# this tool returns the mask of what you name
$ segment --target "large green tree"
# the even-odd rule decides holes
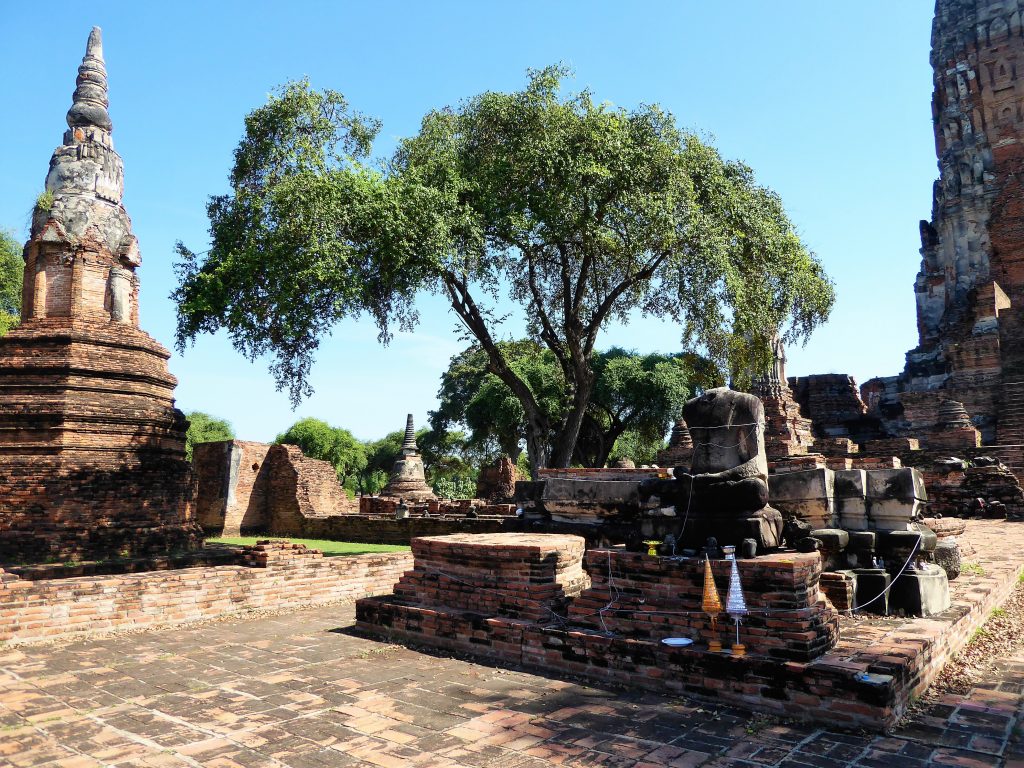
[[[595,373],[595,383],[571,460],[586,466],[603,466],[614,453],[621,437],[628,436],[619,446],[620,452],[649,462],[661,445],[667,430],[696,388],[705,388],[723,383],[706,360],[693,355],[640,354],[616,348],[593,354],[590,364]],[[442,374],[438,409],[430,413],[432,428],[440,431],[461,423],[469,429],[469,444],[489,458],[501,452],[517,459],[529,427],[522,405],[501,379],[489,372],[487,354],[475,344],[452,358],[449,368]],[[510,364],[532,387],[550,425],[559,422],[559,409],[564,409],[564,376],[552,353],[533,341],[499,342]]]
[[[235,437],[233,428],[229,421],[198,411],[193,411],[186,414],[189,424],[186,436],[186,458],[191,462],[194,446],[199,443],[213,442],[233,439]]]
[[[353,494],[358,484],[358,479],[367,466],[368,459],[366,447],[346,429],[334,427],[319,419],[309,417],[297,421],[275,439],[275,443],[297,445],[306,456],[329,462],[335,469],[340,483]]]
[[[10,232],[0,231],[0,335],[4,335],[20,321],[24,264],[21,246]]]
[[[180,245],[178,344],[184,345],[200,333],[226,328],[236,347],[251,358],[271,352],[273,373],[296,401],[309,392],[308,373],[319,341],[340,318],[370,313],[386,340],[392,326],[411,327],[416,321],[414,294],[422,288],[444,295],[466,331],[487,355],[489,370],[515,395],[527,418],[526,444],[533,473],[542,465],[565,466],[570,462],[597,378],[591,364],[601,329],[635,311],[667,317],[681,324],[684,343],[701,350],[725,370],[766,365],[770,334],[782,327],[786,341],[803,340],[828,315],[834,298],[831,284],[794,230],[777,195],[756,183],[750,167],[723,159],[710,145],[678,129],[674,117],[656,105],[627,110],[596,101],[590,91],[562,93],[563,67],[532,71],[525,90],[509,93],[488,92],[425,115],[418,134],[401,142],[392,159],[379,170],[368,160],[378,124],[353,112],[338,92],[312,90],[307,82],[291,83],[246,118],[246,134],[236,150],[230,192],[210,200],[211,247],[204,260]],[[552,424],[530,383],[511,364],[498,341],[498,302],[503,293],[524,308],[529,335],[553,355],[564,379],[563,407]]]

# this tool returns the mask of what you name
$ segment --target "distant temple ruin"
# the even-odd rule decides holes
[[[21,325],[0,340],[0,559],[6,562],[131,557],[192,549],[202,544],[201,532],[191,517],[191,470],[183,452],[187,420],[174,406],[173,391],[177,381],[167,370],[168,351],[139,328],[137,268],[142,258],[122,201],[124,164],[113,148],[100,29],[93,28],[81,66],[62,144],[53,154],[43,193],[33,212],[30,238],[24,249],[25,266]]]

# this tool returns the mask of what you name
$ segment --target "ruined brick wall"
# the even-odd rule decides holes
[[[520,531],[524,525],[517,517],[412,517],[401,519],[371,515],[340,515],[326,518],[309,518],[303,521],[303,528],[294,536],[305,538],[378,544],[407,545],[416,537],[445,535],[463,533],[483,534]]]
[[[361,597],[387,593],[413,561],[410,553],[402,552],[326,558],[318,552],[297,545],[270,543],[250,548],[243,565],[192,568],[135,574],[27,581],[0,570],[0,642],[24,642],[65,637],[129,627],[150,627],[224,616],[252,609],[271,610],[328,602],[350,602]]]
[[[478,477],[476,491],[476,498],[500,502],[506,502],[511,500],[515,492],[515,483],[521,479],[515,464],[509,456],[501,456],[493,465],[481,468]]]
[[[815,438],[848,438],[858,443],[879,436],[879,420],[869,413],[854,379],[846,374],[818,374],[801,377],[789,377],[788,381],[803,418],[812,419]]]
[[[328,462],[306,457],[298,447],[293,445],[273,445],[267,455],[268,473],[267,497],[268,523],[271,532],[283,535],[302,528],[304,519],[358,513],[358,501],[349,498],[340,484],[333,466]]]
[[[359,501],[348,497],[339,483],[334,469],[330,463],[304,456],[298,446],[265,444],[256,442],[233,440],[196,445],[193,458],[197,473],[196,498],[199,520],[206,533],[228,536],[256,533],[273,533],[277,535],[302,536],[308,519],[359,513]]]
[[[249,441],[229,440],[194,445],[193,465],[196,476],[196,520],[204,530],[226,536],[234,536],[268,530],[270,522],[267,500],[270,469],[266,461],[271,445]]]

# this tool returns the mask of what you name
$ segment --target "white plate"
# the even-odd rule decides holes
[[[690,645],[694,642],[691,638],[678,637],[661,638],[661,643],[674,647],[681,647]]]

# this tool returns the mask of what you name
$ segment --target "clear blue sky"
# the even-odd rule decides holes
[[[526,69],[564,60],[576,71],[576,86],[590,86],[598,98],[626,106],[656,101],[673,111],[682,125],[711,137],[725,155],[753,165],[761,182],[779,192],[805,239],[838,285],[838,301],[829,323],[802,349],[790,350],[789,374],[850,373],[859,381],[900,371],[906,351],[916,345],[913,280],[919,265],[918,220],[930,216],[931,184],[937,174],[930,114],[931,75],[928,59],[933,0],[718,2],[679,0],[671,2],[216,2],[51,4],[0,0],[0,101],[7,138],[0,159],[0,226],[25,239],[29,211],[43,184],[50,155],[60,142],[76,73],[91,25],[103,27],[115,144],[126,164],[126,204],[142,248],[142,327],[170,348],[174,342],[173,247],[178,238],[199,252],[207,248],[206,197],[223,191],[243,118],[279,83],[307,75],[315,86],[339,89],[356,108],[384,120],[378,151],[389,153],[395,138],[413,134],[424,112],[488,89],[519,89]],[[208,412],[231,420],[240,438],[268,440],[301,416],[318,416],[367,440],[403,427],[407,411],[421,424],[434,404],[440,374],[461,346],[453,317],[440,300],[424,296],[420,329],[381,348],[370,321],[340,324],[320,352],[313,376],[316,394],[293,412],[259,360],[253,365],[234,352],[224,336],[208,337],[171,360],[180,408]],[[641,350],[677,351],[680,329],[656,320],[640,320],[606,332],[600,347],[616,344]]]

